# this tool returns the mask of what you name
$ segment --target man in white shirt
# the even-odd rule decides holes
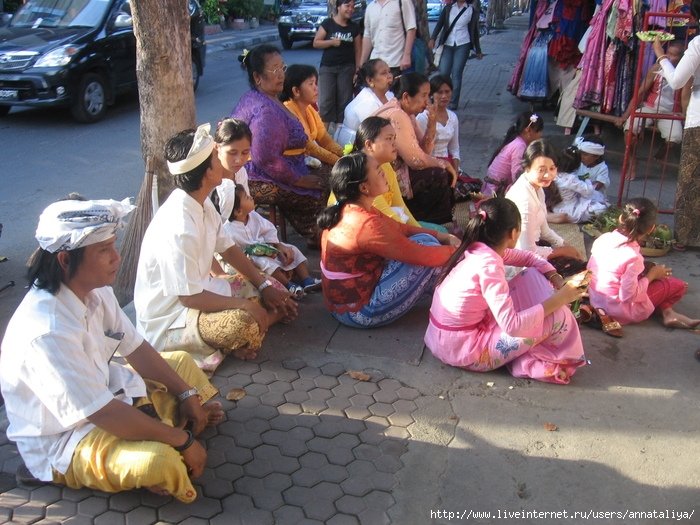
[[[390,67],[395,77],[402,71],[411,68],[411,53],[416,36],[416,25],[415,8],[411,0],[375,0],[367,6],[364,19],[364,31],[362,45],[361,65],[371,58],[379,58],[385,61]],[[400,7],[398,2],[402,2]]]
[[[214,150],[216,146],[209,132],[209,123],[196,129],[180,132],[169,140],[164,149],[168,165],[177,187],[155,214],[144,236],[139,259],[134,294],[138,330],[158,351],[179,349],[191,352],[200,366],[211,370],[219,364],[224,354],[232,353],[243,360],[256,356],[268,326],[280,320],[294,318],[297,309],[288,292],[276,288],[250,261],[223,230],[221,219],[209,197],[212,192],[222,181],[225,170]],[[232,285],[224,278],[212,277],[210,272],[215,252],[236,269],[260,292],[262,303],[233,295]]]
[[[31,287],[9,323],[0,352],[0,382],[9,420],[8,438],[15,441],[30,473],[39,480],[61,484],[74,488],[88,487],[109,492],[145,487],[190,503],[197,497],[188,472],[195,478],[202,473],[207,459],[205,449],[194,439],[206,426],[218,423],[223,417],[220,402],[203,403],[218,393],[187,353],[158,354],[137,332],[120,308],[111,288],[121,259],[115,245],[115,233],[125,215],[134,208],[127,202],[66,200],[52,204],[42,213],[36,234],[40,246],[30,258],[28,273]]]

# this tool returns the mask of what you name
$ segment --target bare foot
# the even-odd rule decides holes
[[[245,346],[234,350],[233,349],[232,354],[237,358],[245,361],[247,360],[251,360],[256,358],[259,350],[251,350],[249,346]]]
[[[170,496],[170,493],[164,488],[160,486],[152,486],[150,487],[143,487],[147,490],[151,492],[160,496]]]
[[[213,427],[217,425],[223,421],[225,417],[221,402],[217,401],[209,401],[203,405],[203,408],[207,414],[208,418],[207,427]]]
[[[680,314],[672,310],[663,313],[663,326],[671,328],[676,328],[694,330],[700,326],[700,320],[696,319],[692,319],[682,314]]]

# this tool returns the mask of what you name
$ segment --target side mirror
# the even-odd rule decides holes
[[[132,27],[133,23],[131,15],[123,13],[119,13],[115,18],[113,25],[115,29],[127,28]]]

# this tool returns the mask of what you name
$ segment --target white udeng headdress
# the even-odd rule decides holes
[[[130,203],[130,199],[126,197],[123,201],[109,200],[67,200],[56,202],[48,206],[41,214],[35,236],[41,248],[50,252],[68,251],[104,241],[112,237],[123,224],[122,219],[136,207]]]
[[[578,137],[574,140],[574,144],[581,152],[588,153],[594,155],[603,155],[605,152],[605,146],[594,142],[587,141],[582,137]]]
[[[171,174],[176,175],[188,172],[195,168],[204,162],[213,151],[215,143],[213,138],[210,134],[211,125],[208,122],[199,126],[195,133],[193,143],[185,159],[174,162],[167,161],[168,168]]]

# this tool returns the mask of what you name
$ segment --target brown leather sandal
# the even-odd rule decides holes
[[[595,312],[597,315],[601,325],[601,329],[608,335],[618,338],[621,338],[623,335],[622,327],[620,323],[610,317],[604,309],[600,308],[595,308]]]

